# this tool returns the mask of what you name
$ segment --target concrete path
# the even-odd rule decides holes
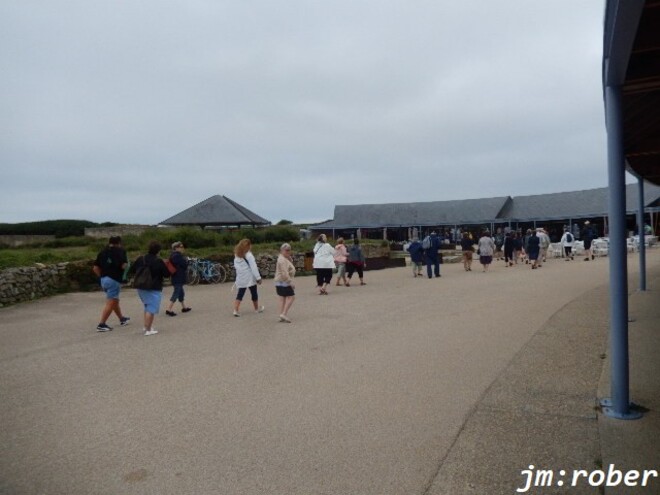
[[[102,335],[94,330],[103,301],[103,294],[68,294],[0,310],[0,494],[341,494],[506,493],[522,484],[521,472],[531,461],[519,448],[538,444],[538,438],[523,433],[512,444],[517,454],[505,461],[509,436],[480,411],[505,403],[513,425],[526,422],[520,415],[564,408],[578,417],[591,417],[581,402],[588,394],[568,378],[556,379],[564,354],[520,374],[512,365],[543,349],[536,339],[552,343],[554,336],[546,331],[550,323],[565,333],[573,323],[597,336],[596,348],[606,341],[606,329],[598,316],[593,325],[588,317],[608,311],[601,303],[585,305],[580,322],[564,321],[554,315],[573,302],[600,290],[607,284],[608,259],[590,262],[550,260],[541,270],[495,265],[491,273],[482,273],[478,264],[467,274],[460,265],[444,265],[442,279],[416,279],[404,268],[365,273],[368,286],[332,287],[330,296],[317,296],[313,276],[298,279],[291,324],[279,323],[272,280],[259,289],[266,312],[253,314],[245,301],[241,318],[232,318],[230,285],[186,288],[193,312],[173,318],[157,316],[158,336],[142,337],[139,301],[132,289],[122,293],[122,306],[133,324]],[[526,393],[508,383],[543,384],[552,376],[556,393],[531,406]],[[604,365],[599,353],[581,364],[576,380],[599,378]],[[486,478],[470,478],[476,461],[501,471],[499,489]],[[478,449],[480,457],[460,458],[481,435],[488,435],[499,447]],[[648,253],[651,270],[660,268],[659,250]],[[577,455],[564,460],[573,467],[589,469]],[[574,396],[569,404],[560,399],[568,393]],[[475,489],[484,481],[490,490]],[[486,428],[470,428],[476,420]],[[563,423],[550,421],[560,431]]]

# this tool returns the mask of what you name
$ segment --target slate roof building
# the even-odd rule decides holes
[[[246,225],[254,226],[267,225],[271,223],[267,220],[225,196],[219,195],[215,195],[161,222],[162,225],[179,226],[198,226],[202,228],[211,226],[218,227],[222,226],[227,227],[234,226],[238,227]]]
[[[601,226],[603,232],[607,229],[608,187],[578,191],[514,197],[510,196],[462,200],[403,203],[349,205],[335,205],[334,219],[309,227],[313,232],[322,232],[334,236],[351,236],[359,229],[362,236],[374,238],[385,238],[391,240],[404,240],[410,237],[412,229],[417,229],[420,234],[429,230],[459,227],[464,230],[495,229],[499,227],[509,226],[515,229],[539,226],[547,227],[561,235],[564,225],[571,225],[588,219]],[[645,208],[648,213],[660,212],[660,187],[650,184],[645,189]],[[634,229],[634,216],[638,202],[638,185],[632,184],[627,187],[627,209]]]

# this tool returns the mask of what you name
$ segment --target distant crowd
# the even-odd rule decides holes
[[[423,266],[426,265],[426,274],[427,278],[440,277],[440,266],[442,258],[438,253],[443,242],[449,238],[461,248],[464,271],[471,271],[475,253],[484,272],[488,272],[494,260],[504,260],[506,268],[523,263],[530,265],[532,269],[539,269],[546,260],[552,242],[549,233],[542,228],[528,229],[524,232],[500,227],[493,236],[489,230],[484,230],[478,238],[471,232],[445,231],[444,237],[433,230],[422,241],[417,236],[404,245],[404,249],[410,254],[413,276],[418,277],[423,276]],[[597,229],[587,220],[578,235],[566,225],[559,241],[562,250],[561,254],[567,261],[574,260],[574,250],[577,240],[577,235],[581,236],[586,261],[594,260],[595,256],[592,249],[592,242],[598,237]]]

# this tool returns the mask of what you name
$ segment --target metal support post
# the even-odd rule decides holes
[[[631,410],[629,398],[629,366],[627,269],[625,167],[625,157],[623,149],[623,134],[621,100],[621,88],[608,86],[605,89],[605,103],[608,149],[609,204],[608,209],[609,224],[610,302],[610,344],[611,366],[611,399],[602,401],[604,413],[608,416],[619,419],[638,419],[642,414]]]
[[[644,209],[645,205],[644,196],[644,183],[641,177],[638,180],[638,193],[639,197],[638,204],[637,220],[638,226],[639,250],[639,277],[640,291],[646,291],[646,254],[645,243],[644,220]]]

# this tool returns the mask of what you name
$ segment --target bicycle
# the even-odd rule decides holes
[[[216,284],[225,282],[227,277],[226,270],[220,263],[216,263],[209,260],[194,258],[189,258],[189,264],[187,270],[187,283],[190,285],[195,285],[201,281],[203,282]]]

